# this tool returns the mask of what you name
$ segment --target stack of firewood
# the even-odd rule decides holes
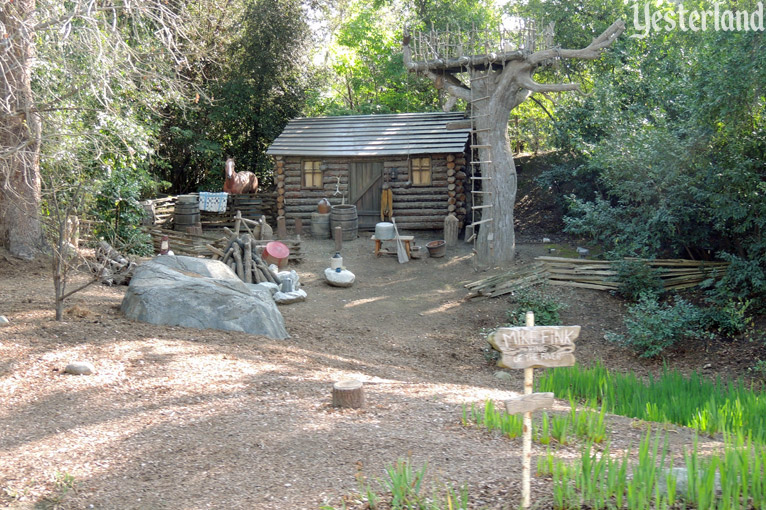
[[[541,283],[590,289],[613,291],[619,289],[618,272],[615,266],[616,261],[562,258],[558,257],[540,256],[535,258],[536,262],[530,266],[509,271],[464,285],[470,290],[466,298],[495,297],[522,290]],[[629,258],[625,260],[643,264],[656,270],[665,290],[679,290],[694,287],[711,278],[719,278],[724,274],[728,266],[728,262],[717,262],[671,259],[659,259],[649,260]]]
[[[101,282],[107,285],[127,285],[129,283],[137,264],[134,260],[125,257],[108,243],[102,240],[95,251],[95,255],[99,265],[94,270],[97,274]]]
[[[515,269],[474,282],[465,285],[469,290],[468,299],[482,297],[496,297],[520,291],[547,281],[548,275],[545,267],[540,262],[533,265]]]
[[[238,276],[243,281],[247,283],[259,283],[270,282],[281,286],[281,279],[271,270],[258,253],[256,240],[251,235],[246,233],[240,236],[236,235],[232,235],[226,248],[223,252],[222,262],[228,265]]]
[[[617,290],[620,284],[617,278],[618,272],[613,261],[606,261],[539,256],[535,259],[544,264],[548,273],[548,283],[561,286],[567,286],[600,290]],[[656,259],[650,260],[630,258],[624,260],[642,264],[656,270],[665,290],[679,290],[694,287],[711,278],[718,278],[724,274],[729,264],[728,262],[719,262],[673,259]]]

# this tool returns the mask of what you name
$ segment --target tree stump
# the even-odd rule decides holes
[[[333,386],[332,395],[333,407],[356,408],[360,408],[364,407],[365,402],[363,390],[363,382],[358,380],[349,379],[338,381]]]

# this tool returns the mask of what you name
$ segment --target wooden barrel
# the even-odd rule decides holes
[[[336,205],[332,207],[330,215],[330,226],[332,230],[339,225],[342,229],[342,239],[345,241],[355,240],[358,236],[358,217],[356,207],[355,205]]]
[[[311,218],[311,233],[313,237],[320,239],[328,239],[331,233],[330,226],[330,213],[322,214],[323,213],[313,212]]]
[[[185,232],[188,227],[196,227],[200,222],[199,196],[191,194],[189,195],[182,195],[178,197],[175,205],[174,216],[174,226],[175,230]]]

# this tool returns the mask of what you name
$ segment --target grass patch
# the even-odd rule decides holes
[[[595,398],[607,412],[649,421],[671,423],[694,428],[701,433],[709,435],[724,432],[734,435],[751,436],[756,443],[766,443],[766,395],[764,391],[746,387],[743,381],[724,382],[719,379],[711,381],[694,372],[689,378],[677,372],[665,369],[659,378],[650,377],[647,381],[640,380],[634,373],[622,374],[612,373],[599,363],[589,368],[578,366],[546,370],[536,378],[536,391],[551,392],[584,401]]]
[[[410,461],[401,459],[385,469],[385,478],[376,483],[385,490],[379,494],[372,485],[360,472],[356,475],[361,489],[358,494],[350,495],[343,498],[343,502],[339,508],[328,504],[320,506],[320,510],[339,510],[347,508],[347,504],[352,504],[354,509],[361,505],[365,508],[372,510],[467,510],[469,499],[467,489],[462,487],[457,489],[448,484],[440,491],[435,489],[427,492],[423,485],[427,470],[427,463],[419,468],[414,468]]]
[[[591,443],[584,444],[576,461],[569,464],[555,457],[550,451],[538,461],[538,475],[549,476],[553,479],[553,509],[560,510],[580,508],[644,510],[686,508],[701,510],[755,509],[766,508],[766,446],[754,444],[740,435],[733,439],[726,438],[724,453],[703,457],[698,454],[696,440],[691,451],[685,453],[684,466],[675,469],[668,455],[667,443],[660,444],[659,435],[653,439],[649,430],[639,446],[637,461],[629,465],[629,453],[617,458],[611,456],[607,445],[601,452],[594,449]]]
[[[570,410],[568,414],[551,416],[546,412],[542,412],[536,427],[533,423],[533,440],[541,444],[548,445],[553,441],[563,444],[569,444],[572,438],[599,443],[606,439],[606,428],[605,419],[606,409],[602,406],[600,412],[588,409],[578,411],[574,401],[570,399]],[[464,404],[461,421],[464,426],[476,425],[485,428],[490,431],[498,431],[508,438],[513,439],[522,435],[523,429],[523,414],[510,414],[503,410],[497,409],[493,401],[487,400],[484,405],[478,407],[472,404],[470,409]]]

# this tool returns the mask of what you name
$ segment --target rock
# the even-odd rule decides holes
[[[288,337],[283,318],[275,303],[265,291],[252,291],[251,287],[241,281],[231,269],[220,261],[182,256],[166,256],[157,256],[137,267],[121,305],[121,309],[127,318],[154,324],[189,327],[201,329],[213,329],[237,331],[266,336],[275,339],[283,339]]]
[[[511,373],[506,371],[497,371],[493,374],[495,378],[502,380],[510,380],[512,377]]]
[[[93,364],[89,362],[83,361],[78,361],[68,364],[65,368],[65,373],[76,375],[90,375],[95,373],[95,368]]]
[[[10,321],[4,316],[0,315],[0,327],[5,326],[10,324]]]
[[[546,237],[543,237],[542,240],[543,243],[551,243],[551,239]]]
[[[245,284],[253,291],[268,291],[271,297],[280,290],[280,287],[276,284],[269,282],[262,282],[264,283],[252,284]]]
[[[339,287],[351,287],[355,280],[355,275],[350,271],[343,269],[339,272],[336,271],[328,267],[324,272],[325,278],[328,284]]]
[[[277,273],[277,277],[278,276],[282,283],[280,290],[285,293],[289,293],[293,291],[299,290],[300,286],[300,280],[298,275],[296,271],[292,270],[290,271],[281,271]]]
[[[290,304],[305,301],[307,297],[307,293],[303,289],[298,289],[288,293],[282,292],[276,292],[273,297],[274,301],[279,304]]]

